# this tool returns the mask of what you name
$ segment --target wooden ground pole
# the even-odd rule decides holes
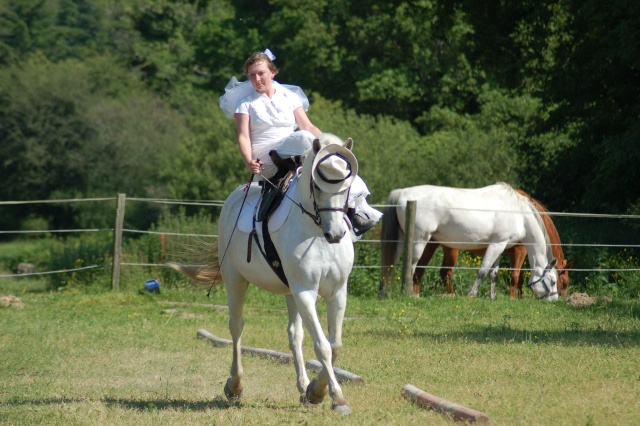
[[[454,403],[443,399],[428,393],[410,384],[406,384],[402,389],[402,396],[410,400],[420,406],[437,411],[450,416],[455,420],[486,425],[490,425],[490,419],[486,414]]]

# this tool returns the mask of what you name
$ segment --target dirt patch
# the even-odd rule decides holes
[[[596,299],[592,298],[592,297],[585,293],[572,293],[567,299],[567,303],[577,308],[582,308],[591,306],[596,304]]]
[[[4,296],[0,298],[0,306],[5,307],[3,308],[15,307],[21,309],[25,307],[26,305],[22,300],[14,296]]]
[[[201,314],[183,313],[180,316],[180,318],[187,319],[205,319],[205,316]]]
[[[162,311],[163,314],[170,315],[176,314],[180,313],[180,314],[179,317],[185,319],[206,319],[205,315],[182,312],[181,314],[178,309],[167,309]]]

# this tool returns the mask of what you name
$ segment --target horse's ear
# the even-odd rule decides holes
[[[313,151],[316,155],[322,147],[319,138],[315,138],[312,145]]]
[[[558,259],[557,258],[553,258],[547,267],[547,269],[551,269],[555,267],[558,261]]]
[[[573,267],[574,263],[574,261],[570,261],[569,263],[568,261],[564,267],[564,269],[569,269]]]
[[[350,136],[346,141],[344,145],[345,147],[351,151],[352,151],[353,145],[353,140]]]

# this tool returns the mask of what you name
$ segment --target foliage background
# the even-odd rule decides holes
[[[532,194],[552,211],[634,214],[640,210],[640,168],[640,54],[639,50],[640,4],[629,0],[613,0],[604,8],[596,0],[555,0],[498,2],[415,0],[257,0],[0,0],[0,200],[19,200],[110,197],[121,191],[132,197],[195,199],[221,199],[247,177],[236,150],[234,122],[225,118],[216,103],[231,75],[241,78],[241,65],[250,52],[268,47],[278,56],[279,81],[302,86],[311,98],[310,118],[323,130],[354,139],[362,174],[372,193],[370,203],[382,203],[391,189],[422,184],[476,187],[503,180]],[[72,205],[30,204],[0,208],[1,229],[21,229],[37,222],[42,228],[111,226],[113,212],[90,202]],[[638,227],[566,222],[557,224],[564,241],[599,241],[620,245],[638,240]],[[127,227],[147,229],[158,221],[163,209],[141,204],[127,209]],[[572,249],[577,267],[593,267],[593,261],[617,253],[616,249],[588,250]]]

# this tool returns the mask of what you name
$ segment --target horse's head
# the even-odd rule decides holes
[[[348,226],[345,217],[350,186],[358,172],[358,163],[352,152],[353,142],[351,138],[344,142],[332,134],[323,134],[313,141],[311,155],[307,164],[311,164],[310,177],[310,196],[313,200],[313,206],[316,218],[316,224],[320,226],[327,241],[331,243],[338,243],[348,233]]]
[[[558,280],[558,274],[556,268],[557,260],[555,257],[544,269],[539,267],[533,268],[528,285],[535,294],[538,299],[543,299],[549,301],[554,301],[558,299],[558,292],[557,288]]]
[[[573,268],[574,261],[567,262],[566,258],[558,261],[556,268],[558,272],[558,289],[559,295],[566,298],[568,293],[569,281],[569,269]]]

